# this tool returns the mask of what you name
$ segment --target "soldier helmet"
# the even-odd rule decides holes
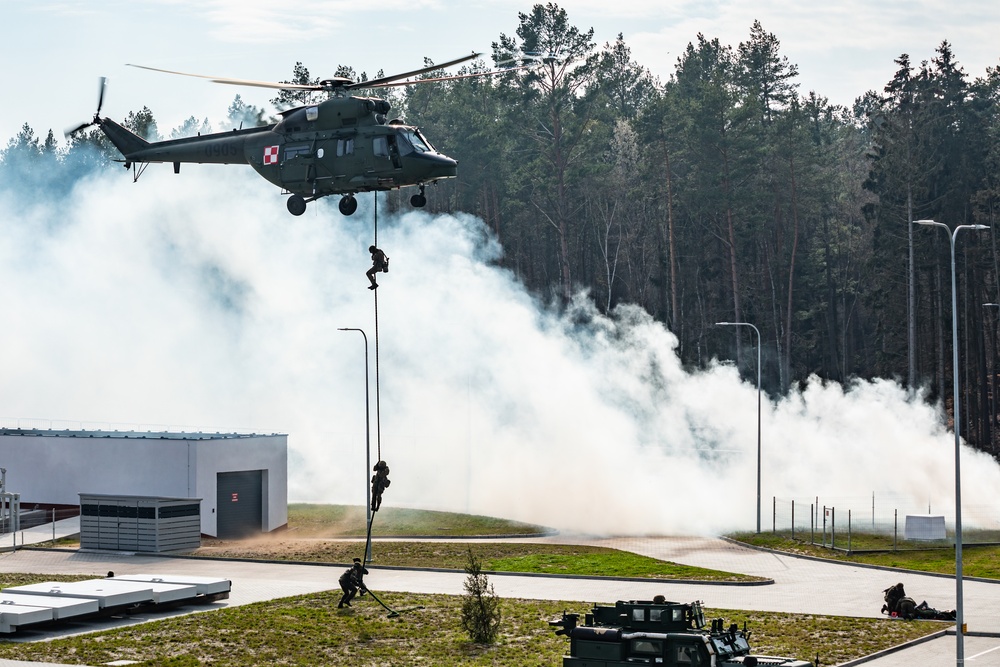
[[[369,252],[375,252],[376,248],[374,245],[373,245],[369,247]]]

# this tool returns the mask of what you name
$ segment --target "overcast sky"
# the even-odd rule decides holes
[[[5,92],[0,110],[0,138],[5,144],[26,122],[42,137],[50,128],[58,133],[93,116],[99,76],[110,77],[104,113],[120,121],[128,112],[149,106],[164,134],[191,116],[220,120],[237,92],[249,103],[268,108],[272,91],[236,88],[124,67],[127,62],[221,76],[277,81],[290,78],[295,62],[302,61],[314,76],[328,76],[342,63],[373,76],[380,68],[388,74],[420,67],[425,56],[439,63],[474,50],[487,53],[499,34],[515,35],[519,12],[529,12],[533,4],[525,0],[482,0],[472,3],[449,0],[387,0],[378,3],[319,0],[300,6],[265,0],[165,0],[82,2],[74,0],[0,1],[6,33],[0,47]],[[1000,64],[1000,3],[983,0],[903,0],[820,2],[781,0],[629,0],[612,4],[602,0],[567,0],[558,4],[567,10],[571,23],[582,30],[593,27],[599,47],[622,33],[636,60],[665,81],[673,70],[677,55],[700,33],[733,46],[747,39],[754,19],[780,40],[783,55],[799,67],[800,92],[816,91],[838,104],[848,104],[869,89],[881,90],[895,70],[893,59],[906,52],[914,63],[932,58],[942,40],[950,41],[957,59],[971,79]]]

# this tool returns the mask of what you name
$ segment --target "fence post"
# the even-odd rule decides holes
[[[793,498],[791,501],[791,539],[794,540],[795,538],[795,502]]]
[[[52,510],[52,539],[54,543],[56,536],[56,511],[54,507]]]
[[[776,533],[776,496],[772,496],[772,534]]]
[[[898,525],[898,508],[894,510],[894,521],[893,544],[893,551],[895,552],[897,549]]]
[[[822,529],[822,547],[825,548],[826,544],[825,537],[826,539],[827,515],[827,509],[825,505],[823,506]]]
[[[831,508],[831,549],[835,549],[835,506]]]
[[[850,554],[852,549],[852,511],[849,507],[848,514],[848,554]]]

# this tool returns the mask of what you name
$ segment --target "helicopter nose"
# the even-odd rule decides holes
[[[447,178],[453,178],[457,176],[457,161],[445,155],[438,153],[426,152],[415,156],[423,168],[427,170],[429,176],[428,180],[433,180]]]

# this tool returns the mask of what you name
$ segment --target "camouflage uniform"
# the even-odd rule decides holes
[[[385,461],[380,461],[372,468],[376,474],[371,478],[372,490],[371,510],[376,513],[380,507],[383,492],[391,483],[388,477],[389,469]]]
[[[350,601],[357,595],[359,588],[364,590],[363,575],[368,574],[368,570],[363,566],[360,558],[353,558],[354,564],[340,576],[339,583],[344,593],[337,607],[342,609],[345,605],[350,607]]]

